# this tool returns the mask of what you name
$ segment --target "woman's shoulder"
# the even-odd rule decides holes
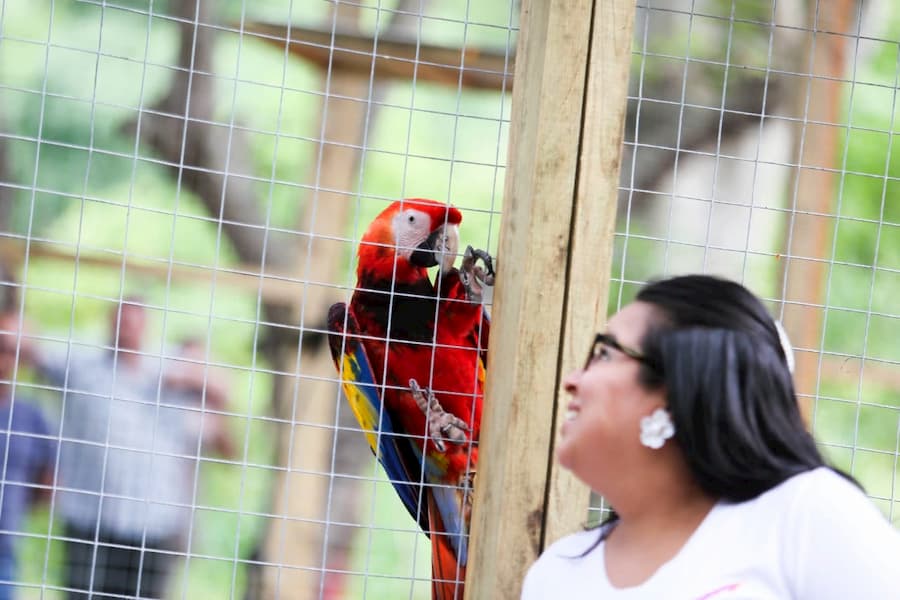
[[[803,472],[788,479],[781,485],[802,485],[808,487],[840,488],[850,490],[858,490],[859,488],[849,479],[833,469],[828,467],[823,466]]]
[[[855,483],[832,469],[825,467],[820,467],[793,476],[761,495],[758,499],[763,503],[776,503],[789,502],[793,504],[797,502],[802,503],[813,500],[819,503],[824,499],[842,504],[846,502],[869,502],[864,493]]]
[[[785,531],[804,537],[810,529],[826,529],[833,535],[839,537],[847,532],[876,531],[891,537],[896,537],[887,519],[863,489],[852,480],[829,468],[821,467],[793,476],[736,510],[746,516],[759,516],[750,520],[759,523],[765,522]]]
[[[881,515],[873,503],[855,483],[829,468],[821,467],[798,474],[789,478],[753,499],[736,503],[723,502],[718,505],[717,512],[720,526],[730,523],[733,527],[746,532],[748,527],[762,536],[773,527],[779,529],[786,528],[793,529],[801,522],[818,522],[834,520],[835,515],[845,514],[850,511],[868,515],[873,519]]]
[[[853,482],[827,467],[819,467],[792,476],[755,497],[746,501],[731,503],[724,501],[723,505],[735,508],[751,509],[755,507],[768,510],[780,505],[793,504],[806,498],[817,497],[825,493],[836,494],[844,498],[848,495],[865,498],[864,494]]]
[[[583,585],[586,580],[592,580],[595,586],[604,572],[602,567],[598,567],[596,561],[603,555],[596,551],[602,544],[600,540],[601,530],[597,528],[568,535],[556,541],[546,548],[530,567],[523,583],[522,599],[545,598],[561,594],[566,595],[566,591],[576,593],[578,589],[584,589]]]
[[[797,598],[893,598],[900,580],[896,566],[900,556],[900,536],[883,513],[858,485],[833,470],[822,468],[793,477],[781,485],[793,500],[783,515],[782,544],[784,570]]]

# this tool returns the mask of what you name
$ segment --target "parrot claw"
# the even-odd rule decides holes
[[[493,286],[495,281],[495,274],[492,257],[485,251],[467,246],[463,258],[459,272],[461,282],[466,291],[468,300],[478,302],[482,300],[484,286]],[[485,266],[481,267],[478,263],[479,258]]]
[[[467,441],[467,435],[471,430],[463,420],[444,410],[430,389],[420,387],[415,379],[409,379],[409,385],[413,396],[419,409],[426,415],[428,422],[428,436],[440,452],[446,452],[446,441],[459,445]]]

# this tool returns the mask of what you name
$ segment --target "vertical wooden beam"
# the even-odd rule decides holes
[[[339,430],[358,426],[347,405],[337,406],[343,399],[336,383],[336,372],[326,343],[298,358],[297,347],[279,349],[275,369],[297,377],[278,377],[276,395],[279,416],[292,424],[278,436],[280,464],[289,467],[276,481],[273,512],[286,518],[273,522],[265,541],[264,560],[278,566],[265,569],[261,597],[297,600],[342,598],[351,548],[357,529],[352,524],[358,519],[360,475],[372,459],[364,437],[356,432]],[[323,88],[329,91],[323,102],[324,126],[318,160],[311,165],[309,178],[320,188],[304,209],[296,230],[316,235],[308,243],[299,244],[294,262],[297,280],[308,282],[298,300],[295,323],[303,305],[303,324],[307,327],[322,327],[331,303],[345,299],[345,294],[328,284],[352,284],[355,279],[334,281],[335,274],[347,276],[346,249],[340,239],[345,234],[356,205],[355,199],[345,194],[357,188],[363,144],[367,128],[371,131],[382,89],[372,89],[369,74],[342,70],[335,60],[324,74]],[[401,0],[384,24],[383,34],[389,35],[416,22],[416,14],[424,9],[425,0]],[[357,34],[361,6],[344,3],[335,6],[336,21],[353,34]],[[378,47],[373,38],[371,52]]]
[[[271,521],[263,552],[265,563],[277,565],[263,570],[261,597],[294,600],[309,600],[328,597],[325,568],[336,564],[345,567],[342,556],[325,557],[326,549],[344,553],[346,544],[333,544],[333,538],[346,538],[348,532],[328,525],[335,520],[334,510],[346,519],[347,508],[328,505],[329,486],[337,483],[331,481],[335,410],[339,397],[333,364],[326,343],[316,350],[299,356],[297,346],[278,349],[275,368],[292,375],[279,377],[276,383],[276,409],[279,417],[289,423],[278,435],[279,463],[287,469],[280,472],[273,491],[273,513],[285,518]],[[352,74],[328,72],[329,81],[322,86],[329,91],[323,99],[324,128],[318,158],[310,167],[310,177],[320,188],[303,209],[298,230],[317,234],[308,243],[298,245],[294,263],[298,280],[310,282],[297,301],[293,322],[299,322],[302,307],[305,326],[321,327],[331,303],[340,299],[340,292],[325,284],[337,273],[346,273],[345,254],[339,243],[327,241],[344,236],[354,204],[352,198],[326,190],[352,191],[356,188],[361,145],[365,130],[370,81]],[[339,5],[338,18],[350,23],[356,21],[360,7]],[[363,438],[359,435],[358,456],[367,456]],[[354,501],[345,497],[340,501]]]
[[[809,418],[812,408],[812,399],[817,392],[818,368],[821,346],[825,276],[828,266],[824,260],[836,220],[831,214],[835,193],[835,169],[839,158],[838,147],[843,96],[847,66],[847,46],[857,6],[856,0],[838,0],[832,3],[816,0],[809,2],[807,52],[803,60],[809,61],[800,69],[809,68],[809,80],[798,88],[798,96],[805,119],[798,134],[799,166],[795,176],[795,212],[790,223],[787,253],[784,269],[784,321],[786,329],[796,349],[796,365],[795,382],[804,413]]]
[[[630,0],[523,1],[517,53],[509,155],[498,257],[500,273],[494,297],[488,375],[476,487],[466,599],[518,598],[524,572],[542,550],[549,527],[555,533],[586,518],[588,490],[569,481],[547,482],[559,399],[560,365],[573,366],[577,352],[585,351],[587,335],[604,316],[617,171],[621,141],[627,67],[589,66],[592,27],[602,27],[593,40],[600,43],[594,60],[631,60],[626,50],[604,59],[603,48],[630,48]],[[609,139],[583,139],[583,121],[586,115],[592,120],[586,135],[610,135]],[[562,506],[572,517],[548,516],[548,496],[553,511]],[[585,97],[588,81],[590,102],[606,102],[585,112]],[[611,85],[615,96],[602,97],[604,85]],[[583,145],[588,152],[582,161],[578,155]],[[613,115],[599,115],[613,105]],[[579,167],[586,170],[579,186]]]
[[[560,373],[561,377],[582,365],[595,332],[601,329],[606,321],[612,260],[618,190],[635,13],[635,2],[626,0],[602,1],[595,3],[589,58],[574,215],[571,232]],[[590,492],[585,485],[559,466],[551,451],[547,505],[545,517],[544,546],[580,528],[585,523]],[[564,417],[568,400],[561,386],[557,386],[556,408],[553,432],[555,449],[559,433],[558,425]]]
[[[288,423],[277,437],[279,464],[288,470],[280,472],[273,490],[273,514],[285,517],[272,521],[265,541],[264,560],[280,567],[264,569],[262,598],[300,600],[320,598],[320,588],[323,584],[323,557],[329,509],[327,502],[332,456],[336,402],[340,400],[328,346],[323,344],[313,352],[306,352],[299,360],[297,346],[277,350],[275,369],[291,375],[280,376],[276,384],[277,416]],[[324,240],[344,236],[351,214],[351,199],[322,191],[314,201],[318,206],[315,220],[308,205],[301,230],[318,234],[308,245],[298,245],[295,277],[310,283],[297,299],[305,308],[302,326],[322,327],[329,304],[342,298],[336,289],[314,282],[327,282],[336,273],[346,269],[345,260],[336,244]],[[329,108],[329,122],[322,150],[324,158],[320,185],[327,189],[351,190],[355,188],[358,161],[352,156],[337,158],[334,154],[351,153],[350,145],[359,143],[366,103],[343,100]],[[350,82],[333,75],[332,93],[347,97],[365,97],[367,83],[355,77]],[[293,322],[300,322],[299,303]],[[365,456],[365,446],[359,445],[359,456]]]

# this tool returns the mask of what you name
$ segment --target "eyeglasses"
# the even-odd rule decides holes
[[[638,350],[624,346],[618,342],[615,337],[610,334],[604,333],[598,333],[595,338],[588,355],[584,368],[587,369],[595,360],[599,360],[608,354],[608,349],[611,348],[627,356],[644,364],[652,366],[648,358]]]

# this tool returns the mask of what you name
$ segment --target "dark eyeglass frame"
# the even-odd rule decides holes
[[[604,346],[611,348],[634,360],[651,367],[653,366],[650,360],[641,351],[622,345],[612,334],[602,333],[597,333],[591,346],[583,369],[587,369],[591,365],[593,361],[599,357],[599,353],[598,349]]]

